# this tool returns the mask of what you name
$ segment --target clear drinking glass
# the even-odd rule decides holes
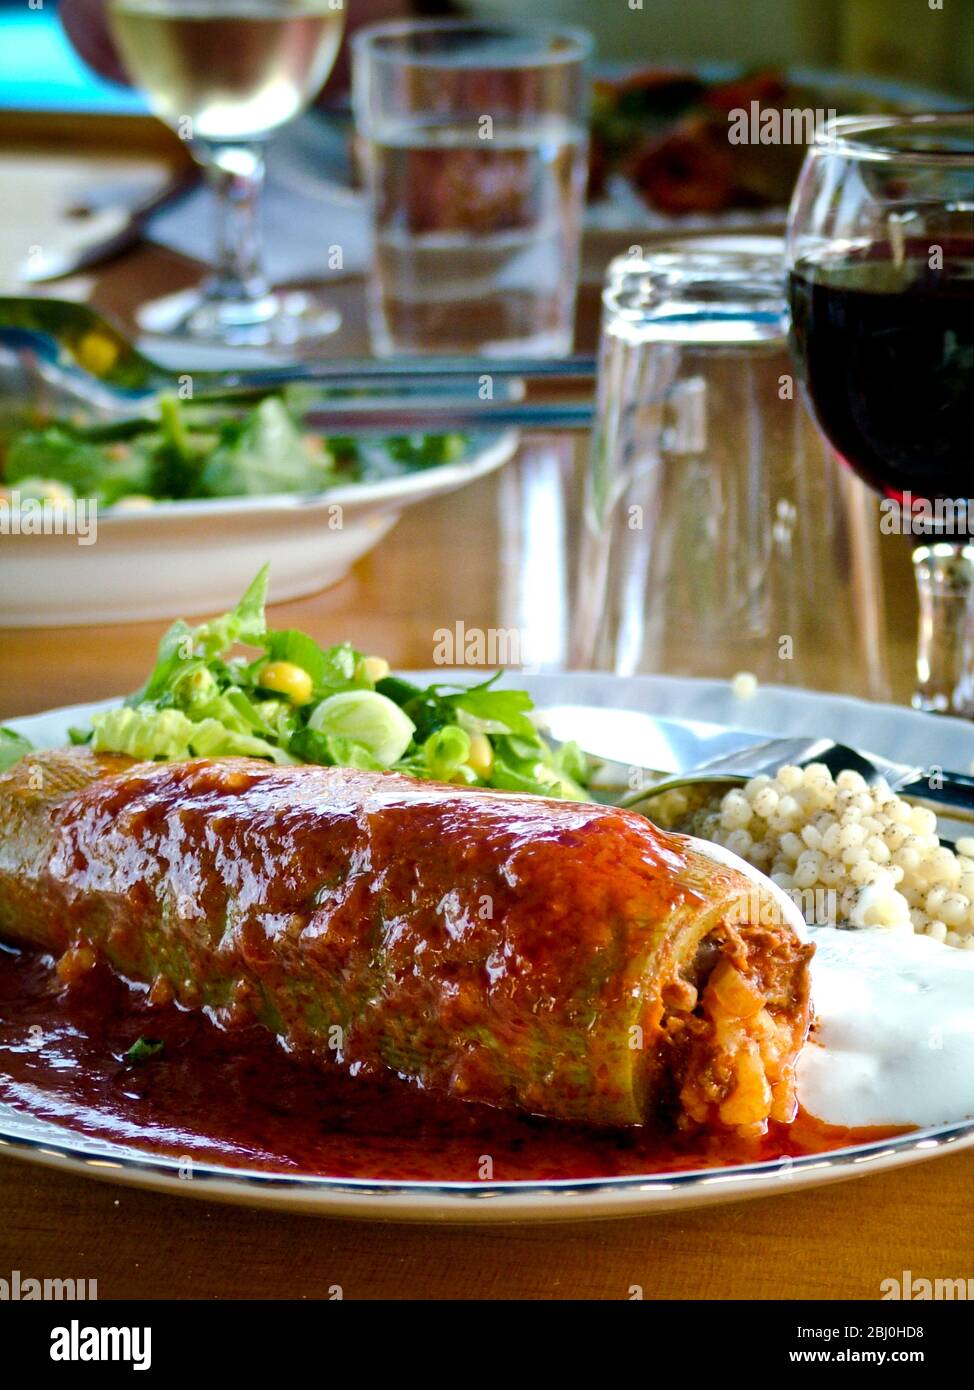
[[[915,707],[974,717],[974,448],[974,120],[968,115],[841,118],[821,134],[807,155],[790,210],[788,236],[793,345],[814,416],[839,456],[882,496],[880,526],[911,538],[920,609]]]
[[[330,333],[340,325],[339,313],[309,293],[273,291],[262,268],[259,214],[266,140],[304,110],[320,89],[333,66],[344,31],[344,0],[110,0],[109,13],[113,32],[129,75],[145,92],[154,113],[184,139],[209,178],[218,199],[219,230],[215,271],[198,290],[182,292],[144,306],[137,319],[150,332],[191,336],[232,345],[288,344]]]
[[[861,484],[838,466],[798,400],[788,345],[782,246],[770,238],[726,238],[612,261],[604,290],[596,424],[588,473],[570,658],[573,665],[630,674],[664,673],[724,679],[746,670],[765,682],[842,689],[876,697],[886,695],[875,504]]]
[[[571,350],[581,223],[586,175],[589,35],[577,30],[520,29],[515,26],[436,21],[381,25],[361,30],[353,40],[353,95],[359,148],[371,193],[374,229],[374,258],[368,286],[368,312],[374,351],[380,354],[561,355]]]

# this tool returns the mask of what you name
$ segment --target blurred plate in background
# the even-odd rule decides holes
[[[94,543],[80,544],[78,534],[0,535],[0,628],[130,622],[218,611],[232,606],[263,560],[272,563],[271,603],[301,597],[334,584],[392,528],[403,508],[461,487],[499,468],[513,455],[519,439],[516,430],[468,435],[465,453],[454,462],[379,481],[351,483],[317,495],[298,494],[166,502],[138,511],[100,509]]]

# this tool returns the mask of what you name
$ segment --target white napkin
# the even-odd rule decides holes
[[[270,144],[268,151],[268,175],[263,200],[264,264],[273,283],[282,284],[298,280],[323,280],[364,273],[371,256],[371,226],[365,194],[350,187],[350,167],[345,134],[334,122],[313,112],[297,121]],[[152,241],[202,261],[215,243],[216,218],[213,192],[203,185],[153,217],[147,233]],[[341,248],[341,266],[335,266],[335,248]]]

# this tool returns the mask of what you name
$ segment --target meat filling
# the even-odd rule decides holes
[[[720,925],[701,944],[690,970],[664,993],[663,1037],[678,1055],[671,1059],[672,1073],[676,1078],[681,1125],[731,1129],[745,1139],[766,1133],[769,1121],[790,1122],[797,1112],[793,1068],[808,1025],[808,985],[804,965],[813,949],[792,936],[767,927]]]

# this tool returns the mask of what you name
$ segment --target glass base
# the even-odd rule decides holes
[[[974,544],[968,539],[951,541],[930,539],[914,546],[913,557],[919,604],[917,687],[912,700],[913,708],[974,719]]]
[[[335,308],[306,291],[270,291],[254,299],[236,300],[215,296],[204,287],[182,291],[142,305],[136,316],[139,327],[147,333],[168,337],[184,337],[219,345],[249,347],[287,346],[327,336],[335,332],[341,324],[341,315]]]
[[[571,355],[573,338],[571,331],[500,340],[483,339],[479,337],[446,337],[441,333],[427,339],[393,334],[383,326],[372,324],[370,328],[370,344],[374,355],[381,358],[400,357],[460,357],[470,355],[486,358],[557,358]]]

